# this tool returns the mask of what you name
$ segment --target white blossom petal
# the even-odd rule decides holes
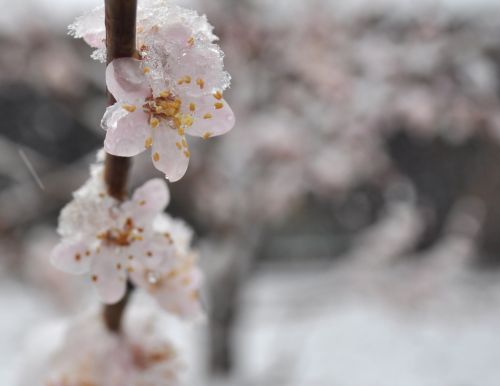
[[[54,248],[51,254],[51,262],[54,266],[62,271],[73,274],[83,274],[89,271],[91,259],[87,241],[83,240],[74,241],[64,240]]]
[[[146,149],[146,140],[151,136],[151,129],[147,121],[147,116],[140,108],[130,113],[124,109],[120,103],[117,103],[112,106],[108,107],[102,121],[102,125],[106,130],[106,137],[104,143],[105,152],[118,156],[128,157],[137,155]]]
[[[153,133],[152,157],[154,166],[159,170],[163,172],[169,181],[174,182],[183,177],[187,169],[190,155],[188,149],[182,146],[182,138],[177,131],[164,124],[156,128]]]
[[[150,286],[149,291],[152,296],[156,299],[161,307],[166,310],[183,318],[190,319],[198,317],[202,311],[199,295],[199,290],[202,280],[202,276],[201,272],[197,267],[193,267],[191,270],[180,273],[173,277],[167,277],[157,290],[154,286]]]
[[[173,240],[169,234],[156,234],[143,243],[137,243],[131,248],[131,252],[135,258],[128,263],[133,269],[129,274],[132,280],[139,285],[143,284],[149,280],[149,274],[153,279],[155,275],[160,275],[164,272],[171,270],[178,262],[176,256],[176,249]]]
[[[230,76],[223,68],[222,51],[215,45],[213,44],[208,46],[196,47],[187,50],[176,60],[172,60],[169,64],[169,73],[172,79],[175,83],[175,93],[182,95],[187,95],[193,97],[197,97],[211,94],[218,90],[224,90],[229,86],[230,80]],[[187,76],[191,78],[191,82],[181,82]]]
[[[104,6],[100,6],[79,17],[68,27],[70,34],[76,38],[83,38],[86,43],[95,48],[105,48],[105,33],[104,10]]]
[[[125,295],[126,285],[126,271],[123,257],[119,252],[114,250],[111,248],[103,247],[98,254],[92,261],[90,269],[91,279],[95,285],[99,296],[104,303],[111,304],[118,302]]]
[[[106,85],[111,94],[119,101],[127,101],[146,98],[151,93],[149,84],[142,68],[141,67],[141,61],[133,58],[119,58],[114,60],[106,67]]]
[[[164,180],[156,178],[146,182],[145,184],[135,190],[131,200],[124,203],[123,207],[125,211],[131,214],[135,221],[142,223],[143,220],[149,220],[149,226],[152,226],[152,222],[155,216],[163,211],[167,206],[170,200],[170,193]]]
[[[226,133],[232,129],[235,123],[235,117],[233,112],[228,103],[223,99],[217,99],[212,95],[202,97],[189,99],[189,103],[184,103],[182,108],[185,113],[190,113],[193,117],[193,124],[185,130],[187,134],[201,137],[206,139],[215,136],[221,135]],[[196,111],[190,111],[190,104]]]

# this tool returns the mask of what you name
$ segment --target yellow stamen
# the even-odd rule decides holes
[[[160,156],[158,152],[155,152],[153,155],[153,160],[157,162],[160,160]]]
[[[221,92],[220,91],[216,91],[213,95],[215,99],[220,100],[221,100],[223,96]]]
[[[183,138],[182,141],[182,146],[186,148],[188,148],[188,146],[187,142],[185,138]]]
[[[178,80],[177,83],[179,85],[181,85],[185,83],[188,84],[190,84],[192,79],[189,75],[187,75],[183,77]]]
[[[146,74],[150,72],[150,68],[148,67],[144,67],[143,70],[144,74]]]
[[[203,119],[210,119],[212,118],[212,114],[210,113],[206,113],[203,117]]]
[[[179,136],[182,136],[180,137],[184,136],[185,132],[183,128],[179,128],[178,131]]]
[[[206,140],[210,138],[212,134],[211,132],[205,132],[202,137],[202,138]]]
[[[195,42],[195,40],[194,36],[192,36],[188,39],[187,43],[188,41],[189,46],[193,46]]]
[[[182,119],[181,122],[184,126],[189,127],[191,127],[194,121],[192,116],[188,114],[185,114]]]
[[[185,149],[184,154],[188,159],[190,157],[190,153],[189,150],[186,150]]]
[[[135,111],[136,111],[136,107],[137,106],[128,104],[124,104],[123,103],[122,108],[131,113]]]
[[[176,142],[176,147],[180,150],[182,150],[182,146],[180,142]]]
[[[201,88],[199,89],[203,89],[205,84],[204,80],[200,78],[199,77],[196,81],[196,84]]]
[[[214,104],[215,109],[222,109],[224,105],[222,104],[224,103],[218,102]]]
[[[150,126],[153,128],[156,128],[159,124],[160,123],[159,119],[155,118],[151,118],[150,122]]]
[[[145,148],[147,149],[151,147],[153,143],[153,141],[152,137],[148,137],[145,141]]]
[[[192,101],[189,106],[190,111],[193,112],[196,110],[196,106],[194,102],[193,104]]]

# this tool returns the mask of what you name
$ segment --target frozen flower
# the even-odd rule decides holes
[[[234,115],[230,107],[222,97],[222,92],[218,91],[204,95],[192,91],[192,83],[201,90],[205,87],[203,78],[195,69],[179,79],[175,84],[165,85],[165,89],[157,94],[152,93],[147,76],[143,71],[143,62],[130,58],[119,58],[109,64],[106,73],[107,87],[118,101],[107,109],[101,124],[107,131],[104,146],[108,153],[120,156],[133,156],[151,147],[153,164],[164,173],[170,181],[177,181],[185,174],[190,156],[186,135],[198,136],[206,139],[210,137],[223,134],[230,130],[234,124]],[[191,69],[186,64],[184,74]]]
[[[132,281],[145,290],[158,301],[161,307],[175,314],[186,317],[195,317],[201,314],[201,305],[199,297],[199,290],[203,276],[197,265],[197,254],[190,248],[192,233],[191,229],[181,220],[175,219],[165,213],[156,218],[154,225],[155,231],[174,241],[175,252],[175,258],[163,262],[156,259],[146,259],[142,264],[138,264],[130,275]]]
[[[212,42],[218,39],[213,33],[213,28],[207,21],[206,16],[199,16],[196,11],[183,8],[169,3],[165,0],[139,0],[138,5],[136,23],[136,36],[139,47],[143,46],[147,36],[153,27],[156,31],[159,26],[171,25],[182,23],[190,28],[195,39],[201,39]],[[77,38],[82,38],[90,46],[95,49],[92,57],[97,60],[102,62],[106,62],[106,43],[105,16],[104,5],[101,5],[79,17],[69,27],[69,34]]]
[[[113,60],[106,69],[106,81],[108,89],[118,102],[107,109],[102,120],[102,126],[106,130],[105,149],[110,154],[127,157],[136,155],[150,147],[154,166],[165,174],[170,181],[177,181],[184,175],[189,163],[190,153],[186,135],[198,136],[206,139],[226,133],[234,127],[235,117],[230,107],[223,97],[223,91],[229,86],[230,78],[223,66],[223,53],[214,42],[216,38],[206,18],[193,11],[169,5],[162,1],[144,1],[139,4],[137,26],[137,41],[140,60],[131,58],[121,58]],[[86,42],[102,51],[105,36],[103,6],[78,19],[70,28],[74,36],[84,38]]]
[[[122,334],[115,334],[106,329],[99,315],[92,314],[72,322],[66,329],[59,345],[46,360],[46,367],[41,372],[41,377],[44,381],[42,386],[118,386],[159,385],[172,386],[180,384],[179,374],[183,367],[173,346],[163,335],[156,319],[151,319],[151,314],[146,318],[134,317],[133,324],[126,325]]]
[[[198,294],[201,283],[201,273],[196,265],[196,256],[189,247],[191,236],[190,229],[180,221],[162,213],[169,201],[169,193],[164,181],[157,179],[150,180],[136,190],[130,200],[120,202],[107,195],[104,185],[102,165],[93,165],[91,179],[75,193],[73,201],[66,206],[61,213],[58,230],[63,239],[54,249],[50,258],[55,266],[68,273],[79,274],[89,273],[100,297],[106,303],[114,303],[120,300],[125,293],[127,279],[151,293],[163,308],[180,316],[189,317],[197,316],[201,311]]]

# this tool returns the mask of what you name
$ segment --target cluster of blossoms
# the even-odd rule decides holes
[[[91,177],[81,188],[74,193],[74,198],[61,212],[58,231],[63,239],[52,252],[52,261],[55,266],[68,273],[77,274],[89,273],[101,300],[106,303],[114,303],[120,300],[125,294],[127,280],[150,293],[165,310],[183,317],[195,317],[200,314],[199,289],[201,282],[201,273],[196,264],[196,255],[190,248],[192,232],[185,223],[162,212],[169,202],[169,192],[165,182],[160,179],[152,179],[137,189],[129,200],[121,202],[109,196],[106,192],[103,173],[104,166],[101,162],[91,166]]]
[[[106,68],[106,85],[117,102],[107,109],[102,120],[102,127],[106,130],[105,149],[110,154],[127,157],[134,156],[151,147],[153,165],[165,174],[170,181],[177,181],[186,173],[191,153],[185,135],[197,136],[206,139],[226,133],[234,126],[235,120],[233,112],[223,97],[223,92],[230,84],[230,77],[223,67],[223,53],[214,41],[218,38],[212,33],[212,28],[204,16],[199,16],[196,12],[159,1],[140,1],[137,18],[137,58],[116,58]],[[96,48],[93,58],[103,61],[106,55],[105,42],[104,7],[99,7],[78,19],[69,29],[75,37],[81,37],[91,46]]]
[[[206,19],[195,12],[157,0],[140,1],[137,13],[137,44],[135,57],[113,59],[106,68],[106,86],[116,102],[105,111],[101,126],[107,131],[103,147],[108,154],[130,158],[151,147],[153,164],[171,181],[177,181],[185,174],[191,153],[185,136],[190,135],[206,139],[229,132],[234,124],[234,114],[223,97],[223,92],[229,85],[230,78],[223,68],[223,53],[215,43],[216,37]],[[161,179],[152,179],[136,189],[130,199],[121,201],[109,195],[104,178],[103,151],[92,166],[90,179],[74,193],[73,199],[61,212],[58,231],[62,239],[52,252],[51,262],[61,270],[74,274],[88,274],[102,301],[110,305],[123,299],[129,282],[153,296],[164,310],[184,318],[194,318],[201,314],[200,296],[201,272],[196,264],[196,255],[191,248],[192,231],[186,224],[163,213],[170,199],[166,182]],[[49,386],[140,385],[177,384],[174,352],[168,344],[151,346],[122,334],[118,335],[108,334],[102,323],[95,323],[95,327],[70,331],[65,345],[59,353],[55,375],[49,377]],[[69,30],[76,37],[81,37],[96,50],[92,57],[102,61],[106,58],[104,7],[99,7],[76,20]]]
[[[163,337],[157,316],[146,312],[147,321],[138,313],[125,326],[125,332],[120,336],[109,333],[97,314],[85,315],[67,327],[60,338],[52,335],[52,339],[61,340],[60,347],[53,356],[48,359],[50,370],[43,374],[47,386],[114,386],[163,385],[176,386],[180,384],[178,373],[183,366],[172,344]],[[33,380],[29,376],[25,384]]]

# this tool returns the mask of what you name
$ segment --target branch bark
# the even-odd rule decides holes
[[[105,0],[105,19],[106,33],[107,63],[110,63],[113,59],[123,57],[133,57],[136,50],[136,22],[137,0]],[[130,166],[130,159],[126,157],[120,157],[107,154],[105,162],[105,171],[104,176],[108,191],[111,196],[119,200],[123,200],[126,196],[127,192],[126,188]],[[120,332],[122,316],[124,311],[131,291],[133,287],[129,282],[127,285],[127,293],[121,301],[115,304],[105,306],[103,314],[106,325],[110,331]],[[108,100],[108,105],[112,105],[116,102],[112,95],[107,90]]]

